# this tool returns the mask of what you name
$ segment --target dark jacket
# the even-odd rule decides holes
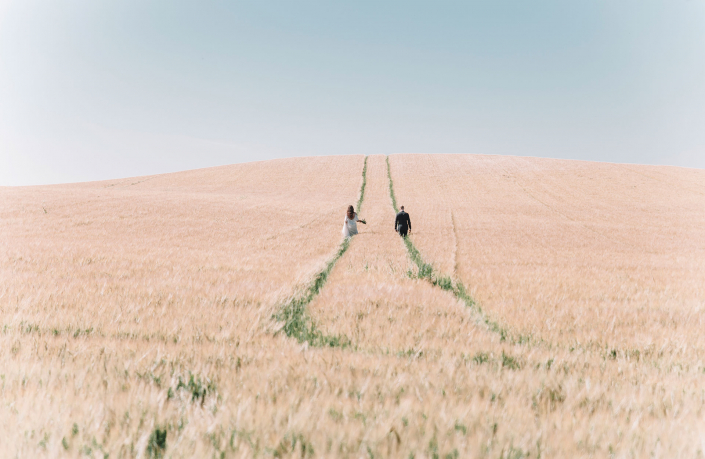
[[[395,231],[399,231],[400,228],[411,229],[411,224],[409,214],[404,211],[400,211],[396,216],[395,223]]]

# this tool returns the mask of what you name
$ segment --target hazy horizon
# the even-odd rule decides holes
[[[357,154],[352,153],[350,154],[326,155],[294,156],[290,156],[260,159],[238,162],[205,166],[186,169],[135,175],[118,176],[93,179],[81,180],[70,182],[52,182],[36,184],[4,185],[0,184],[0,187],[13,187],[53,185],[68,185],[104,181],[125,180],[150,176],[155,176],[213,168],[224,167],[242,164],[283,160],[292,159],[303,159],[317,157],[354,156]],[[470,153],[430,153],[435,155],[470,155],[489,156],[520,157],[530,159],[558,160],[582,162],[621,165],[632,165],[694,169],[698,170],[703,168],[662,164],[626,163],[603,161],[596,161],[580,159],[558,158],[543,157],[524,155],[506,155],[492,154]],[[381,155],[389,156],[400,155],[425,155],[429,153],[390,153],[390,154],[378,153]],[[377,155],[377,153],[369,153],[364,156]]]
[[[138,1],[65,2],[0,0],[0,185],[37,185],[125,178],[277,158],[348,154],[438,153],[491,154],[705,168],[705,0],[596,2],[568,4],[559,0],[476,2],[440,2],[429,5],[403,2],[334,4],[319,1],[258,3]]]

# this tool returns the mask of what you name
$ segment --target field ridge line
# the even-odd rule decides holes
[[[326,335],[318,328],[306,311],[307,305],[320,293],[337,261],[341,258],[350,246],[350,238],[344,238],[333,258],[329,260],[324,269],[317,273],[302,293],[295,295],[282,305],[273,317],[277,322],[285,322],[275,335],[282,331],[289,337],[297,339],[299,343],[305,342],[314,347],[340,347],[344,348],[352,346],[350,339],[343,335]],[[362,173],[362,181],[357,206],[358,213],[363,203],[366,185],[366,179],[368,156],[365,156]]]

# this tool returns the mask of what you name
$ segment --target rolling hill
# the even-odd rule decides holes
[[[702,454],[705,363],[705,170],[482,155],[362,155],[278,160],[103,182],[0,189],[0,452],[1,456],[188,457],[697,457]],[[350,241],[341,241],[342,218],[349,203],[368,221]],[[406,242],[393,231],[394,214],[401,204],[411,214],[412,232]]]

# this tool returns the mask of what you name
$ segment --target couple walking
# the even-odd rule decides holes
[[[343,227],[343,236],[349,238],[358,233],[357,226],[358,221],[363,224],[367,224],[365,220],[359,218],[352,205],[351,204],[348,208]],[[401,211],[396,215],[395,222],[395,229],[402,237],[406,237],[411,230],[411,226],[409,214],[404,211],[404,206],[401,206]]]

